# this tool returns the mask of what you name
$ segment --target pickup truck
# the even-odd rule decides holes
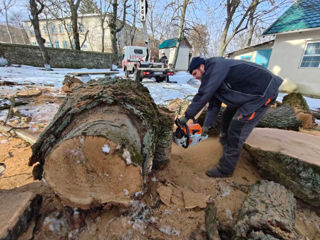
[[[122,67],[125,73],[125,77],[129,77],[129,74],[134,74],[136,81],[142,81],[143,78],[155,78],[156,82],[160,82],[165,81],[169,82],[169,76],[172,76],[174,74],[174,70],[164,65],[164,63],[149,62],[145,62],[147,54],[147,48],[140,46],[125,46],[123,49],[123,53]]]

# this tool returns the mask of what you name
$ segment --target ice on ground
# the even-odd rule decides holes
[[[122,156],[126,161],[127,166],[128,165],[132,163],[131,158],[130,152],[126,149],[124,149]]]
[[[110,151],[110,146],[106,144],[106,145],[103,146],[102,149],[103,152],[108,154]]]

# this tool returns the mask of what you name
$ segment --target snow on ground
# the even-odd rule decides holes
[[[10,81],[16,82],[21,84],[26,83],[33,83],[37,85],[46,85],[51,84],[57,88],[61,88],[64,77],[66,74],[76,72],[102,72],[111,71],[108,69],[88,69],[84,68],[80,69],[53,68],[53,71],[46,71],[42,68],[23,65],[22,66],[12,65],[13,66],[0,67],[0,79]],[[170,81],[175,81],[178,83],[170,83],[164,82],[160,83],[156,83],[154,79],[143,79],[142,84],[148,88],[152,96],[157,104],[167,104],[171,100],[177,98],[186,98],[190,96],[190,100],[197,91],[200,83],[196,80],[187,72],[181,71],[183,72],[177,72],[174,76],[170,76]],[[318,110],[320,107],[320,99],[305,97],[306,100],[309,106],[312,110]],[[82,77],[81,80],[85,82],[89,80],[103,77],[103,75],[92,75],[89,77]],[[282,101],[283,96],[287,93],[280,93],[277,99],[278,101]],[[124,76],[124,72],[120,69],[118,69],[120,73],[115,76]]]

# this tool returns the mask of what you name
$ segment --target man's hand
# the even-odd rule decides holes
[[[178,122],[182,125],[186,124],[188,120],[185,116],[182,116],[184,117],[178,118]]]
[[[209,131],[209,128],[205,126],[203,126],[202,129],[202,134],[200,135],[204,136],[207,136]]]

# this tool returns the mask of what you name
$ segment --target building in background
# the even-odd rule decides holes
[[[177,70],[186,71],[188,70],[189,65],[192,54],[191,53],[192,47],[186,38],[180,43],[180,44],[177,61],[175,69]],[[161,58],[162,52],[163,54],[164,52],[168,59],[168,65],[173,64],[174,58],[174,52],[176,48],[177,42],[177,38],[165,40],[158,46],[159,52],[159,58]]]
[[[290,92],[297,91],[305,95],[320,97],[320,0],[298,0],[263,33],[263,35],[274,35],[276,40],[240,50],[229,54],[230,58],[249,60],[268,67],[270,71],[284,79],[284,81],[280,88],[281,91]]]
[[[270,41],[266,42],[252,46],[236,51],[232,52],[227,55],[230,58],[251,61],[263,66],[263,67],[268,68],[269,63],[272,50],[274,42],[274,39]]]
[[[30,42],[26,32],[23,28],[13,27],[14,26],[9,26],[9,30],[11,34],[12,38],[12,43],[15,44],[30,44]],[[5,43],[11,43],[9,34],[7,28],[8,27],[4,24],[0,24],[0,42]]]
[[[74,45],[72,33],[72,27],[70,18],[65,18],[61,20],[55,19],[41,19],[39,23],[41,32],[41,36],[45,39],[45,46],[48,47],[72,49]],[[91,51],[102,52],[102,33],[99,15],[95,14],[86,14],[78,17],[80,45],[82,51]],[[124,27],[118,34],[118,48],[121,52],[123,46],[130,44],[130,32],[133,28],[126,23]],[[110,30],[107,22],[108,16],[105,23],[104,52],[108,53],[112,53],[112,46]],[[32,45],[37,45],[36,39],[32,25],[30,21],[25,21],[24,26]],[[142,41],[143,37],[140,31],[136,31],[134,43]]]

